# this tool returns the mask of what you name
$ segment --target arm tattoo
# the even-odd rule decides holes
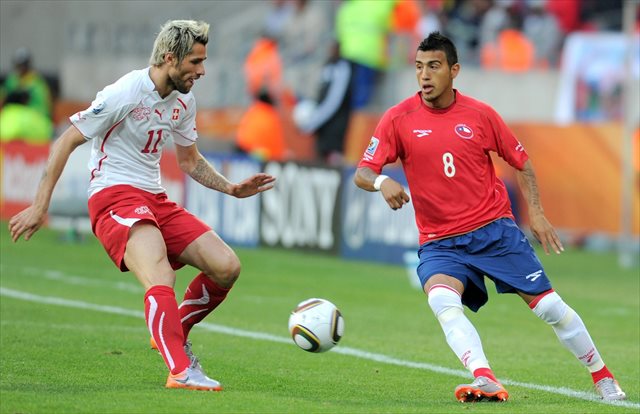
[[[542,209],[536,178],[533,170],[530,165],[525,165],[525,168],[521,171],[519,171],[518,176],[520,185],[526,200],[529,205],[529,209],[543,210]]]
[[[230,183],[225,177],[220,174],[204,159],[200,158],[197,162],[195,167],[189,175],[196,181],[206,187],[225,193],[227,193],[228,189],[227,187]]]

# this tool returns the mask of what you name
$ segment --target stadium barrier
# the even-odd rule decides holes
[[[390,210],[379,194],[362,191],[353,184],[354,165],[336,168],[300,162],[259,162],[249,157],[205,152],[205,157],[232,181],[238,181],[260,171],[264,171],[277,177],[276,187],[260,196],[239,200],[204,188],[179,171],[174,152],[168,150],[163,153],[161,164],[163,185],[172,199],[182,204],[212,227],[231,245],[248,247],[269,246],[315,251],[347,258],[402,264],[408,259],[405,253],[416,249],[418,237],[411,203],[398,211]],[[613,240],[620,228],[621,179],[621,126],[616,124],[557,126],[551,125],[511,124],[512,128],[533,159],[545,211],[551,222],[559,229],[578,238],[594,234],[604,234]],[[2,180],[0,188],[0,217],[5,221],[32,201],[49,152],[49,145],[32,145],[14,141],[0,145]],[[86,215],[87,154],[79,151],[72,156],[53,194],[51,214]],[[633,235],[640,235],[640,175],[636,172],[633,194]],[[498,158],[493,157],[504,182],[515,183],[515,173]],[[407,186],[399,166],[389,166],[384,172]],[[516,211],[523,224],[527,224],[526,214]],[[522,205],[521,197],[516,195],[515,204]]]

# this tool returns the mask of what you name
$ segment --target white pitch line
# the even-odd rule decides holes
[[[96,311],[100,312],[140,318],[144,318],[144,312],[106,305],[102,305],[50,296],[42,296],[7,288],[0,287],[0,296],[4,296],[25,301]],[[469,378],[469,373],[464,370],[452,369],[436,365],[399,359],[381,354],[373,353],[353,348],[340,346],[329,351],[341,354],[392,365],[424,370],[459,377]],[[603,401],[593,393],[582,392],[563,387],[555,387],[537,384],[521,382],[507,379],[500,379],[504,385],[512,385],[594,402],[610,405],[631,408],[640,408],[640,404],[628,401]],[[234,336],[280,343],[292,344],[291,339],[266,333],[238,329],[210,323],[200,322],[197,326],[208,331]]]

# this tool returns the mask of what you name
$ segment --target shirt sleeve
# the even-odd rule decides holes
[[[91,139],[105,135],[109,130],[118,123],[133,109],[134,105],[121,103],[123,100],[115,88],[108,87],[97,94],[95,99],[88,108],[73,115],[68,120],[83,134],[86,139]]]
[[[398,159],[398,145],[396,137],[392,115],[387,111],[380,120],[360,161],[357,167],[367,167],[379,174],[385,165],[394,162]]]
[[[521,171],[529,157],[523,146],[516,137],[497,112],[489,107],[486,121],[488,124],[487,129],[489,132],[486,137],[486,143],[488,150],[496,152],[502,158],[510,165]]]

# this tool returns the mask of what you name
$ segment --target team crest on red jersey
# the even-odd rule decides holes
[[[464,139],[469,139],[473,138],[474,134],[473,130],[468,126],[465,124],[457,124],[454,129],[456,134],[460,137]]]

